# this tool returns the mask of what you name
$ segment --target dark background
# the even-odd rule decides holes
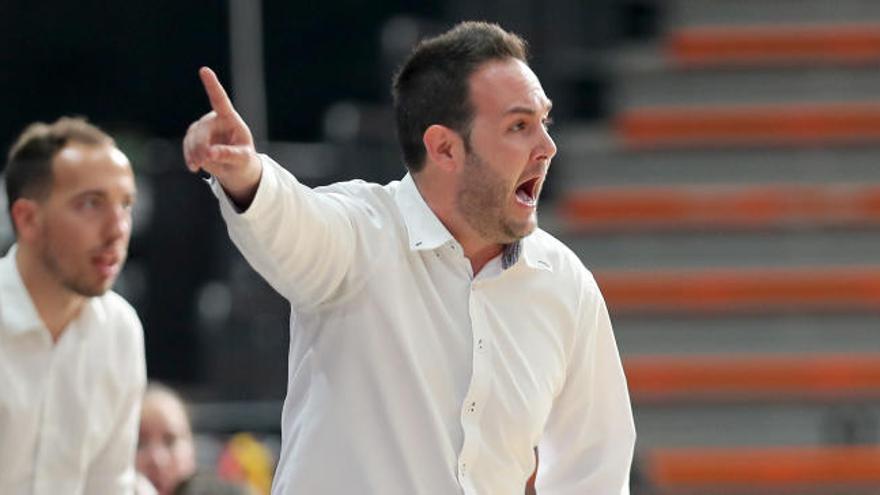
[[[287,305],[246,266],[227,238],[212,195],[199,179],[184,171],[178,146],[188,124],[209,109],[196,73],[200,65],[212,66],[230,88],[229,10],[226,1],[179,1],[165,0],[116,2],[43,0],[36,2],[4,0],[0,5],[0,141],[5,149],[26,124],[37,120],[50,121],[62,115],[83,115],[115,136],[136,167],[140,192],[130,259],[117,288],[136,306],[144,323],[149,375],[188,389],[191,395],[214,399],[282,398],[286,379]],[[387,0],[263,1],[263,38],[268,137],[273,143],[328,143],[341,163],[313,179],[315,183],[345,177],[385,180],[402,176],[387,109],[391,76],[402,54],[382,48],[381,35],[391,19],[407,19],[422,35],[438,33],[463,18],[495,21],[529,39],[535,69],[555,104],[556,121],[590,120],[602,116],[605,79],[601,66],[602,50],[622,40],[650,35],[657,22],[651,0],[551,0],[537,1]],[[372,122],[346,143],[333,143],[323,130],[326,111],[339,101],[353,101],[375,115]]]

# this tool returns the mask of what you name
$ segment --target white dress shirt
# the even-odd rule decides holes
[[[90,299],[55,343],[39,316],[18,272],[14,246],[0,261],[0,495],[111,495],[132,493],[135,479],[133,465],[141,398],[145,384],[145,368],[142,327],[134,309],[113,291]]]
[[[541,495],[626,495],[635,433],[625,380],[604,301],[591,274],[568,248],[540,229],[523,240],[505,264],[500,255],[474,276],[460,246],[427,206],[410,176],[385,186],[356,181],[310,190],[265,155],[262,176],[254,201],[244,213],[237,212],[216,182],[213,186],[231,237],[249,262],[292,305],[288,386],[282,420],[282,450],[272,490],[273,495],[320,494],[444,495],[457,493],[490,495],[522,494],[535,465],[534,448],[541,454],[536,488]]]

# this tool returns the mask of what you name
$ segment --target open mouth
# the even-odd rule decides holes
[[[92,261],[95,266],[103,276],[111,276],[117,273],[121,264],[121,256],[114,254],[102,254],[92,258]]]
[[[515,194],[518,202],[526,206],[533,207],[536,205],[538,192],[539,177],[535,177],[525,181],[518,186]]]

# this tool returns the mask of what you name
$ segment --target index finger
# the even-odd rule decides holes
[[[235,110],[225,90],[219,81],[215,73],[209,67],[202,67],[199,71],[199,75],[211,104],[212,109],[219,115],[230,115],[235,114]]]

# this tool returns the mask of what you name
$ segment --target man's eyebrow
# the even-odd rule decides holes
[[[73,197],[92,196],[106,196],[107,194],[106,192],[100,189],[88,189],[77,192]]]
[[[98,188],[96,189],[88,189],[80,191],[74,194],[71,198],[77,198],[89,196],[109,197],[110,193],[103,189]],[[137,190],[132,192],[123,194],[125,197],[133,200],[137,198]]]
[[[505,111],[504,115],[516,114],[521,113],[530,115],[534,115],[538,112],[532,107],[518,106],[514,106]],[[545,103],[546,113],[549,113],[552,109],[553,104],[552,101],[548,99]]]

